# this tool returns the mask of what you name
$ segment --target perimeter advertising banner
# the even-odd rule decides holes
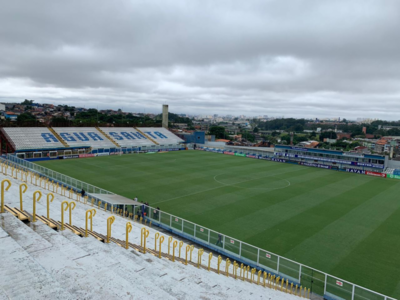
[[[224,151],[223,154],[230,155],[235,155],[235,153],[233,152],[228,151]]]
[[[365,174],[366,172],[367,171],[356,169],[350,168],[346,168],[345,171],[347,172],[361,174]]]
[[[79,154],[79,158],[96,157],[95,156],[97,155],[95,154]]]
[[[286,163],[286,160],[282,159],[275,158],[271,158],[271,161],[279,162],[284,163]]]
[[[98,153],[97,156],[109,156],[109,152],[104,152],[102,153]]]
[[[385,178],[387,177],[387,174],[378,172],[366,171],[365,172],[366,175],[378,177]]]
[[[68,156],[62,156],[62,159],[70,159],[79,158],[79,155],[72,155]]]
[[[237,156],[246,157],[246,154],[236,153],[233,155]]]
[[[331,166],[321,164],[311,163],[303,162],[298,163],[301,165],[312,167],[314,167],[326,169],[331,169]]]
[[[399,175],[387,174],[387,178],[396,179],[400,179],[400,176]]]

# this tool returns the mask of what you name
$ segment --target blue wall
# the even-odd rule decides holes
[[[187,143],[195,143],[204,144],[205,142],[205,132],[203,131],[196,131],[192,134],[176,134],[180,137]]]

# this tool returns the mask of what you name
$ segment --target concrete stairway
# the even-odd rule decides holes
[[[30,237],[31,230],[13,216],[7,213],[0,215],[0,224],[4,229],[0,228],[0,251],[1,257],[0,266],[0,299],[76,299],[69,292],[64,289],[64,285],[59,283],[42,265],[30,255],[36,252],[52,246],[36,236],[26,239],[27,233]]]
[[[135,128],[138,132],[154,143],[154,144],[159,145],[159,143],[158,143],[152,138],[148,135],[147,135],[138,128]]]
[[[102,130],[98,127],[95,128],[104,136],[113,143],[116,147],[121,148],[121,146],[107,134]]]
[[[51,132],[64,146],[69,148],[70,147],[62,137],[61,139],[61,136],[55,131],[50,127],[47,128],[51,131]]]

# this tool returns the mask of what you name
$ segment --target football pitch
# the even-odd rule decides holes
[[[43,166],[129,198],[135,197],[167,212],[256,246],[389,296],[400,298],[400,201],[400,181],[301,166],[199,151],[179,151],[157,154],[140,154],[39,162]]]

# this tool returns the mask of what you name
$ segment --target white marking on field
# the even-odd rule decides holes
[[[242,183],[269,177],[275,177],[274,175],[270,175],[257,178],[255,178],[247,180],[232,184],[227,184],[220,181],[216,179],[217,177],[227,173],[223,173],[215,175],[213,179],[217,182],[223,185],[228,186],[233,186],[239,188],[246,189],[250,189],[269,190],[274,190],[286,188],[290,186],[291,185],[290,181],[289,181],[285,179],[277,178],[288,183],[286,185],[282,187],[271,188],[265,187],[255,188],[249,187],[251,188],[246,187],[242,187],[237,185]]]
[[[223,185],[217,187],[204,190],[180,196],[155,202],[153,203],[156,204],[165,202],[182,198],[189,196],[195,195],[201,193],[206,192],[228,186],[234,186],[234,184],[228,184],[223,184],[222,182]],[[293,171],[287,171],[289,172],[285,172],[277,174],[271,174],[267,176],[261,178],[272,177],[273,176],[280,175]],[[220,174],[215,175],[213,179],[217,182],[221,184],[221,183],[214,179],[219,175],[225,174],[223,173],[222,173]],[[251,180],[246,180],[241,182],[235,183],[236,184],[238,184],[243,183]],[[289,186],[290,186],[290,182],[288,180],[289,185],[287,186],[285,186],[285,188]],[[299,171],[303,170],[302,168],[298,170],[295,171]],[[237,188],[241,188],[243,187],[239,187]],[[257,178],[257,179],[261,179],[259,178]],[[253,180],[255,179],[250,179]]]

